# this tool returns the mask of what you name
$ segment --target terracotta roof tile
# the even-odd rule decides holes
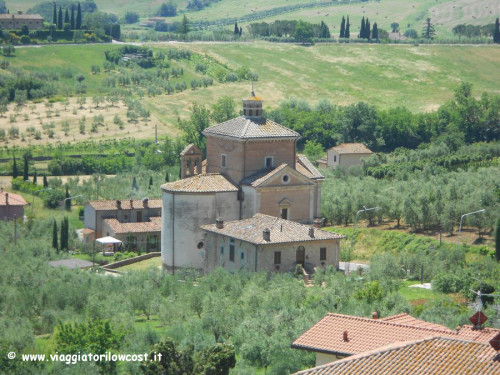
[[[301,135],[296,132],[272,121],[268,119],[260,118],[249,118],[241,116],[213,126],[206,128],[203,132],[204,135],[222,136],[227,137],[241,139],[269,139],[284,138],[299,139]]]
[[[101,201],[92,201],[86,202],[97,211],[100,210],[113,210],[117,209],[117,200],[105,200]],[[144,208],[143,204],[143,200],[133,200],[131,207],[130,200],[121,200],[121,209],[124,210]],[[148,199],[148,208],[161,208],[162,204],[162,199]]]
[[[373,375],[391,374],[404,375],[424,374],[461,375],[496,375],[500,373],[500,360],[498,354],[490,345],[486,344],[441,337],[434,337],[418,341],[402,342],[371,351],[296,373],[296,375],[364,375],[368,374]]]
[[[214,173],[206,173],[197,175],[176,181],[164,184],[161,187],[163,191],[196,193],[213,192],[229,192],[238,191],[237,186],[231,182],[223,175]]]
[[[373,152],[367,148],[364,144],[358,143],[343,143],[341,144],[330,148],[330,150],[334,150],[339,154],[353,154],[360,153],[364,154],[369,153],[367,154],[372,154]]]
[[[197,154],[201,155],[201,151],[198,147],[193,144],[189,144],[184,148],[180,154],[182,156],[188,154],[188,153],[193,154]]]
[[[205,225],[200,227],[206,231],[223,235],[255,244],[287,243],[307,241],[328,240],[345,238],[345,236],[325,231],[318,229],[314,229],[314,237],[309,237],[309,232],[310,226],[259,213],[248,219],[225,222],[223,228],[218,229],[215,224]],[[271,241],[265,241],[263,238],[263,231],[269,228]]]
[[[352,355],[384,346],[395,342],[421,339],[438,336],[470,340],[485,343],[492,339],[500,330],[491,328],[484,328],[480,330],[472,330],[468,325],[458,331],[452,330],[440,325],[425,322],[403,314],[383,319],[372,319],[354,316],[330,313],[293,342],[292,348],[335,354]],[[349,341],[343,341],[343,331],[348,331]]]
[[[298,171],[305,176],[312,179],[318,180],[322,180],[325,178],[324,177],[305,155],[303,155],[299,154],[298,156],[297,154],[296,164],[295,166],[297,171]]]
[[[108,219],[104,219],[104,222],[108,224],[111,227],[115,234],[132,233],[161,232],[161,217],[151,217],[149,222],[120,223],[117,219],[113,218]]]
[[[252,175],[247,177],[241,181],[241,185],[250,185],[254,187],[257,187],[274,176],[282,170],[288,166],[285,162],[279,166],[275,168],[266,168]]]
[[[5,206],[7,201],[7,195],[8,197],[8,202],[10,206],[24,206],[28,204],[21,195],[10,193],[4,191],[0,191],[0,206]]]

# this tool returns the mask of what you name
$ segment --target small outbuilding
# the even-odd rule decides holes
[[[348,169],[352,166],[361,165],[361,159],[371,156],[374,153],[363,144],[359,143],[343,143],[329,149],[327,152],[327,158],[318,159],[318,165],[322,167],[330,167],[334,169],[341,167]]]
[[[0,220],[24,219],[24,206],[28,205],[28,204],[21,195],[6,192],[2,189],[0,192]]]

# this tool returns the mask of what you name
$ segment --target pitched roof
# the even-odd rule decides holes
[[[453,335],[457,337],[455,332],[444,327],[437,329],[395,323],[378,319],[371,319],[362,317],[331,313],[329,313],[322,319],[293,342],[292,348],[342,355],[352,355],[384,346],[399,341],[415,340],[435,336]],[[348,332],[349,341],[343,341],[343,335],[344,331]]]
[[[256,244],[267,244],[286,243],[336,239],[345,238],[345,236],[321,230],[322,229],[314,229],[314,238],[309,235],[310,226],[275,217],[258,213],[248,219],[225,222],[223,228],[219,229],[215,224],[203,225],[201,229],[214,233]],[[270,241],[265,241],[263,237],[263,232],[266,228],[270,230]]]
[[[188,153],[193,154],[200,155],[202,154],[201,151],[196,145],[192,144],[188,144],[182,151],[180,154],[182,156],[188,154]]]
[[[300,134],[268,119],[257,117],[252,118],[241,116],[207,128],[203,132],[204,135],[220,136],[238,139],[278,139],[282,138],[295,139],[300,139]]]
[[[12,19],[21,20],[43,20],[42,16],[38,14],[0,14],[0,20]]]
[[[368,350],[372,350],[395,342],[420,339],[439,336],[485,343],[500,333],[500,329],[486,328],[475,330],[470,326],[465,326],[457,331],[438,324],[428,323],[405,314],[401,314],[383,319],[374,319],[333,313],[329,313],[322,319],[291,344],[293,348],[326,353],[344,355],[354,355]],[[344,331],[348,332],[348,341],[343,340]]]
[[[299,154],[298,153],[296,160],[296,164],[295,166],[297,171],[298,171],[305,176],[311,179],[318,180],[322,180],[325,178],[324,177],[305,155]]]
[[[426,374],[481,375],[492,375],[500,373],[500,358],[496,351],[488,344],[467,341],[441,337],[435,337],[417,341],[402,342],[372,351],[363,353],[321,366],[298,372],[295,375],[340,375],[344,374],[355,375],[379,375],[394,374],[403,375]]]
[[[330,150],[334,150],[339,154],[355,154],[359,153],[364,154],[372,154],[373,152],[367,148],[364,144],[358,143],[343,143],[339,145],[334,147],[330,148]]]
[[[443,330],[448,330],[448,328],[442,325],[437,324],[424,321],[416,318],[406,313],[402,313],[397,315],[389,316],[384,318],[380,318],[381,321],[383,321],[401,324],[407,325],[411,325],[417,327],[436,329]]]
[[[5,206],[7,203],[7,199],[10,206],[24,206],[28,204],[21,195],[16,194],[3,191],[1,191],[0,194],[0,206]]]
[[[215,173],[206,173],[164,184],[161,187],[163,191],[178,192],[199,193],[222,192],[229,192],[238,191],[237,186],[231,182],[223,175]]]
[[[157,217],[151,217],[149,222],[144,222],[122,223],[114,218],[104,219],[104,222],[108,224],[114,232],[115,234],[132,233],[161,232],[161,217]]]
[[[117,206],[117,200],[105,200],[101,201],[90,201],[86,203],[93,207],[96,211],[103,210],[114,210],[118,209]],[[144,208],[143,204],[143,200],[132,200],[132,205],[130,204],[130,200],[121,200],[121,209],[124,210]],[[162,204],[162,199],[148,199],[148,208],[161,208]]]
[[[254,174],[243,179],[241,182],[242,185],[250,185],[254,187],[258,187],[259,186],[277,174],[288,166],[285,162],[279,166],[274,168],[274,167],[262,169],[262,170]]]

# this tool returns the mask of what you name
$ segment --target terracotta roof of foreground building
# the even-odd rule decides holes
[[[114,210],[118,209],[117,204],[117,200],[105,200],[101,201],[92,201],[86,202],[96,210]],[[130,204],[130,200],[120,200],[121,204],[121,208],[119,209],[125,210],[142,208],[146,208],[143,205],[143,199],[139,200],[132,200],[132,205]],[[148,208],[161,208],[162,204],[162,199],[148,199]]]
[[[421,339],[440,336],[486,343],[500,333],[500,329],[488,328],[475,329],[471,326],[465,326],[457,330],[451,330],[444,326],[425,322],[405,314],[401,314],[381,319],[375,319],[332,313],[330,313],[308,330],[292,343],[293,348],[325,353],[349,356],[384,346],[396,342]],[[343,334],[347,330],[348,340],[343,340]]]
[[[104,219],[104,223],[105,222],[111,227],[115,234],[132,233],[161,232],[161,217],[151,217],[150,221],[144,222],[121,223],[115,218]]]
[[[205,193],[220,192],[229,192],[238,191],[238,187],[223,175],[215,173],[205,173],[161,185],[162,190],[169,192]]]
[[[294,375],[367,375],[385,375],[389,374],[406,375],[422,374],[445,375],[496,375],[500,373],[500,359],[496,351],[488,344],[442,337],[432,337],[424,340],[401,342],[346,358],[324,365],[298,372]]]
[[[203,225],[200,227],[207,231],[223,235],[255,244],[264,244],[287,243],[323,240],[338,239],[345,238],[345,236],[329,232],[314,228],[313,237],[309,235],[310,226],[275,217],[257,213],[251,218],[227,222],[224,222],[223,228],[217,228],[215,224]],[[270,230],[270,241],[263,240],[263,232],[266,228]]]
[[[0,206],[6,206],[8,199],[8,204],[11,206],[24,206],[28,204],[21,195],[10,193],[1,190],[0,195]]]
[[[300,134],[277,123],[271,120],[260,117],[248,117],[240,116],[205,129],[202,133],[206,136],[209,135],[227,137],[239,139],[277,139],[281,138],[298,139],[300,138]]]
[[[367,153],[372,154],[373,152],[367,148],[364,144],[358,143],[344,143],[340,144],[329,149],[331,150],[335,150],[338,154],[356,154],[358,153],[365,154]]]
[[[322,180],[325,178],[319,171],[311,162],[305,155],[299,154],[296,158],[296,164],[295,166],[297,171],[298,171],[305,176],[312,179],[317,180]]]

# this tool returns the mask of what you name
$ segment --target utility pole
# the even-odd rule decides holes
[[[357,211],[355,218],[355,223],[353,232],[351,238],[351,245],[349,249],[348,255],[348,259],[346,263],[345,272],[346,275],[349,274],[350,268],[350,262],[351,250],[353,246],[353,241],[357,226],[358,216],[360,213],[373,210],[377,210],[380,208],[378,207],[367,208],[364,205],[362,210]]]
[[[456,248],[458,251],[460,238],[462,227],[463,219],[467,216],[480,213],[485,213],[486,209],[482,209],[480,210],[464,214],[461,216],[459,230],[457,240],[457,244]]]

